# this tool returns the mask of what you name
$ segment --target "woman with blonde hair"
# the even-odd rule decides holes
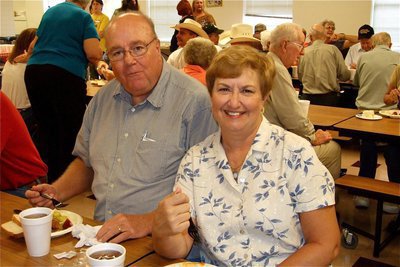
[[[213,16],[204,10],[204,1],[202,0],[193,0],[192,5],[193,12],[193,16],[197,22],[201,24],[203,28],[206,24],[212,24],[216,25],[217,24]]]
[[[153,244],[156,252],[168,258],[184,258],[189,252],[194,244],[201,246],[202,261],[219,266],[320,266],[329,265],[338,253],[340,235],[335,213],[334,181],[327,169],[322,165],[308,141],[275,125],[270,124],[263,115],[264,104],[271,89],[275,74],[275,67],[272,59],[247,46],[231,46],[218,53],[207,71],[207,87],[211,96],[213,116],[221,129],[190,149],[182,161],[176,177],[175,191],[161,201],[155,213],[153,228]]]

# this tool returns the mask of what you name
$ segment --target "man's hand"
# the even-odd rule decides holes
[[[189,199],[186,194],[182,193],[181,189],[177,188],[175,191],[168,195],[159,203],[158,207],[155,212],[154,223],[153,227],[158,236],[171,236],[176,235],[181,233],[189,228],[190,210]]]
[[[332,140],[332,136],[331,135],[328,131],[324,131],[320,129],[318,129],[315,133],[315,139],[312,143],[313,146],[315,146],[327,143],[331,140]]]
[[[40,195],[41,193],[45,193],[53,197],[58,200],[60,200],[58,197],[56,189],[51,185],[47,184],[41,184],[34,186],[29,190],[26,191],[25,194],[26,197],[32,206],[39,206],[48,207],[53,209],[54,207],[52,201],[46,198],[41,197]]]
[[[143,237],[151,233],[153,217],[153,212],[148,214],[129,215],[127,214],[118,214],[110,219],[111,220],[106,221],[97,234],[96,237],[100,242],[106,242],[119,243],[126,240],[130,239],[139,238]]]

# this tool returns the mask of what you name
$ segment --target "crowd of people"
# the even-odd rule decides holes
[[[1,100],[1,190],[25,196],[33,206],[53,207],[51,201],[40,196],[46,193],[63,202],[90,189],[96,197],[94,219],[105,222],[96,236],[99,241],[119,242],[152,234],[155,251],[165,257],[194,259],[218,265],[329,265],[339,253],[340,233],[335,210],[335,180],[341,174],[341,149],[328,131],[316,129],[302,109],[288,69],[297,64],[299,77],[305,87],[301,96],[315,104],[338,105],[339,80],[350,80],[350,67],[356,70],[354,84],[360,87],[356,103],[359,109],[393,109],[400,106],[400,54],[390,50],[391,40],[389,33],[375,33],[370,25],[361,25],[357,36],[335,33],[335,23],[328,20],[313,25],[308,36],[300,25],[286,22],[269,31],[264,24],[251,25],[240,23],[232,25],[228,41],[221,48],[219,37],[223,30],[219,29],[213,16],[204,10],[204,0],[180,0],[176,9],[181,17],[171,41],[171,53],[167,61],[161,55],[161,46],[152,19],[139,12],[137,0],[125,0],[110,20],[102,12],[103,0],[68,0],[49,9],[44,15],[38,29],[27,29],[20,34],[5,68],[5,74],[17,71],[3,77]],[[384,143],[362,138],[360,148],[360,176],[374,178],[378,149],[384,150],[390,181],[400,183],[399,143]],[[100,75],[108,76],[109,81],[86,106],[86,73],[89,62]],[[31,109],[41,141],[47,146],[38,153],[22,118],[26,109]],[[357,198],[357,207],[368,207],[368,199]],[[398,212],[398,206],[386,206],[386,211]],[[83,10],[89,5],[90,14]]]

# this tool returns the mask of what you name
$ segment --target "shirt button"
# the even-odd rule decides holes
[[[121,159],[119,158],[117,158],[117,162],[121,162]]]
[[[114,188],[114,184],[110,184],[110,188]]]
[[[242,235],[246,233],[245,232],[242,228],[240,231],[240,235],[241,233]]]
[[[124,136],[126,138],[130,135],[127,133],[125,133]]]
[[[131,112],[135,112],[135,108],[133,106],[131,109]]]
[[[244,258],[247,259],[248,258],[248,254],[244,254]]]

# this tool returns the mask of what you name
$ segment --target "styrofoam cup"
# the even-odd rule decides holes
[[[50,250],[51,232],[53,214],[51,209],[44,207],[35,207],[24,210],[19,214],[24,234],[25,241],[28,250],[28,254],[33,257],[40,257],[48,254]],[[32,219],[26,218],[26,216],[35,214],[47,214],[43,217],[37,218]]]
[[[308,113],[310,104],[310,101],[308,100],[299,100],[299,102],[306,117],[308,117]]]
[[[103,244],[98,244],[93,246],[86,250],[86,254],[87,262],[91,267],[101,267],[106,266],[121,267],[125,266],[124,265],[126,254],[126,250],[122,245],[113,243],[101,243]],[[101,251],[105,251],[106,250],[113,250],[118,251],[122,254],[120,256],[113,259],[101,260],[90,257],[93,253]]]

